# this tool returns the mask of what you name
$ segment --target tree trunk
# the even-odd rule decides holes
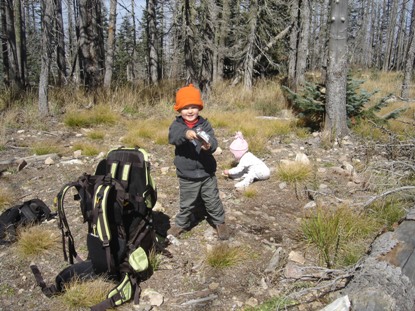
[[[79,41],[81,68],[82,75],[86,88],[92,90],[97,88],[102,83],[101,74],[101,69],[103,69],[102,60],[103,62],[103,49],[101,46],[103,42],[101,16],[101,0],[79,0],[79,12],[80,16],[79,20],[80,26],[79,37]]]
[[[110,88],[111,86],[112,77],[113,69],[114,55],[115,37],[116,27],[117,5],[117,0],[110,0],[110,10],[108,30],[107,45],[107,51],[105,65],[104,88]]]
[[[191,0],[185,0],[184,11],[184,22],[183,26],[184,36],[184,49],[185,65],[186,77],[187,83],[192,83],[197,84],[196,70],[195,66],[194,57],[193,52],[194,54],[194,37],[195,33],[193,31],[193,21]]]
[[[22,8],[21,4],[21,0],[14,0],[14,19],[15,41],[17,62],[18,78],[19,76],[21,86],[24,88],[26,84],[25,72],[26,66],[26,50],[24,45],[25,41],[25,34],[23,24]]]
[[[383,64],[383,71],[387,71],[393,68],[393,61],[395,60],[396,54],[395,56],[396,51],[395,40],[395,32],[396,26],[398,19],[398,1],[390,1],[393,2],[389,4],[388,9],[391,12],[388,14],[387,29],[386,41],[385,50],[385,54]]]
[[[6,86],[10,86],[10,80],[9,61],[8,42],[7,27],[6,6],[6,1],[1,1],[0,4],[1,26],[1,35],[2,53],[3,75],[3,81]]]
[[[290,38],[289,69],[288,67],[288,85],[293,91],[297,91],[298,88],[304,85],[305,81],[304,75],[306,70],[308,50],[308,46],[310,22],[310,5],[309,0],[296,0],[292,2],[291,13],[291,20],[292,26]]]
[[[405,65],[404,70],[404,75],[401,92],[401,97],[405,98],[409,98],[409,87],[411,84],[413,72],[413,68],[415,59],[415,0],[413,3],[412,14],[411,27],[409,39],[409,48],[406,57]]]
[[[67,68],[65,54],[65,41],[63,21],[62,8],[62,0],[55,0],[56,12],[56,38],[57,46],[56,50],[57,58],[57,63],[59,71],[58,74],[58,85],[61,85],[65,83],[67,78]]]
[[[157,37],[156,16],[156,0],[147,0],[146,4],[147,30],[148,57],[149,57],[148,69],[149,77],[149,82],[154,85],[158,85],[158,58],[157,45],[158,41]]]
[[[329,34],[329,40],[328,63],[326,83],[327,90],[326,97],[326,109],[324,129],[325,134],[332,138],[341,138],[348,134],[346,107],[346,92],[348,64],[347,58],[348,54],[347,37],[348,11],[348,4],[347,0],[332,1],[331,8],[331,22]]]
[[[254,65],[254,52],[255,44],[256,32],[258,17],[258,5],[257,0],[252,0],[250,4],[249,19],[249,32],[248,36],[246,52],[245,56],[243,69],[244,69],[244,87],[247,91],[252,89],[252,84]]]
[[[49,113],[48,96],[48,84],[50,67],[52,52],[53,41],[52,34],[52,23],[54,11],[54,0],[43,0],[42,3],[42,10],[43,14],[42,19],[42,41],[41,64],[41,69],[39,83],[39,100],[38,109],[40,117],[46,117]]]

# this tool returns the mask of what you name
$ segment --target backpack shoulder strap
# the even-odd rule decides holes
[[[67,193],[72,187],[76,189],[77,193],[74,197],[75,200],[79,200],[84,222],[88,222],[88,232],[92,231],[91,225],[92,209],[92,197],[95,185],[97,181],[104,178],[104,176],[100,176],[84,174],[77,181],[69,183],[63,186],[57,195],[54,202],[57,208],[59,219],[59,228],[61,228],[64,259],[73,265],[75,257],[78,261],[82,261],[75,250],[74,239],[71,233],[65,212],[64,205],[64,200]],[[68,244],[68,252],[67,254],[66,239]]]

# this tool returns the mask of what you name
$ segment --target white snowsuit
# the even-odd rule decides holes
[[[237,166],[229,170],[228,173],[229,177],[235,179],[241,178],[243,179],[236,184],[235,185],[236,188],[245,188],[247,187],[256,180],[267,180],[270,176],[270,170],[265,163],[250,152],[246,152],[241,158]]]

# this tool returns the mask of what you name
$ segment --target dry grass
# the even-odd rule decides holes
[[[288,162],[283,162],[278,165],[277,171],[277,175],[280,180],[292,185],[308,181],[311,178],[313,169],[311,165],[300,162],[294,161]]]
[[[101,151],[99,147],[94,144],[82,143],[78,143],[73,145],[73,151],[80,150],[82,151],[82,155],[89,156],[93,156],[98,155],[100,151]]]
[[[37,155],[44,155],[48,154],[57,153],[57,154],[61,153],[62,148],[54,141],[41,141],[43,142],[38,142],[32,145],[31,147],[32,153],[36,154]]]
[[[207,252],[206,259],[207,264],[211,267],[221,269],[233,266],[243,262],[244,258],[246,258],[246,252],[243,248],[239,247],[232,247],[225,243],[220,244],[215,246]]]
[[[115,286],[113,283],[109,282],[101,278],[89,281],[82,281],[78,279],[75,279],[65,287],[65,293],[61,296],[56,299],[56,310],[79,310],[90,307],[101,302],[101,301],[105,300],[107,295]]]
[[[12,203],[14,200],[14,196],[12,192],[8,189],[4,188],[0,188],[0,212],[10,207]]]
[[[60,245],[59,235],[54,231],[50,230],[38,225],[33,226],[29,226],[24,228],[20,228],[18,235],[17,248],[17,253],[23,258],[33,258],[41,255],[46,253],[50,251],[57,251],[61,244]]]

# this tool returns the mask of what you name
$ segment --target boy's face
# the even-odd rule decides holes
[[[191,122],[198,118],[199,112],[199,107],[196,105],[188,105],[186,106],[180,110],[180,113],[183,119],[187,121]]]

